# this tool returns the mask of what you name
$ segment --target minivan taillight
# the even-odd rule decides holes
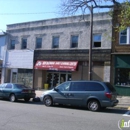
[[[106,97],[111,99],[112,98],[112,94],[108,92],[106,92],[105,95]]]

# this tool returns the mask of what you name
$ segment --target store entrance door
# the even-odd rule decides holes
[[[51,88],[57,86],[57,85],[62,83],[66,81],[70,81],[71,79],[71,72],[63,72],[65,73],[61,72],[48,72],[47,75],[47,83],[49,84],[49,88]]]
[[[60,84],[66,81],[67,81],[66,76],[68,75],[64,74],[61,73],[59,76],[60,78],[59,84],[60,82]]]

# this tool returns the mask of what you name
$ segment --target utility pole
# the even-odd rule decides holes
[[[90,8],[89,6],[90,14],[90,42],[89,55],[89,60],[88,73],[88,80],[92,80],[92,52],[93,38],[93,6],[92,4]]]

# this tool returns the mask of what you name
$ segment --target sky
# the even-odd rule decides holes
[[[62,17],[61,14],[58,14],[59,9],[59,5],[61,1],[62,0],[0,0],[0,30],[6,31],[6,25],[11,24],[24,22],[33,21],[41,20],[46,19],[54,18],[58,17]]]
[[[0,0],[0,31],[6,31],[6,25],[18,23],[33,21],[35,21],[54,18],[60,17],[64,17],[60,14],[62,13],[58,13],[60,9],[59,8],[60,3],[64,0]],[[121,1],[123,0],[119,0]]]

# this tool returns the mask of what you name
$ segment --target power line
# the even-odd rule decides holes
[[[51,13],[56,14],[60,14],[57,12],[35,12],[31,13],[0,13],[0,15],[24,15],[37,14],[50,14]]]

